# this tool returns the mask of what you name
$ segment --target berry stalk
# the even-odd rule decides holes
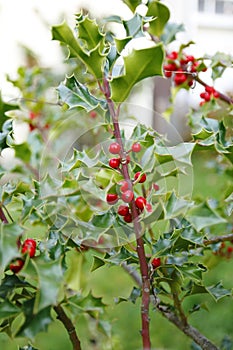
[[[141,314],[141,318],[142,328],[141,333],[143,346],[143,350],[150,350],[151,346],[149,324],[149,316],[150,294],[150,281],[148,268],[142,235],[142,229],[139,220],[138,212],[134,197],[130,202],[130,207],[132,214],[134,229],[137,245],[137,252],[139,260],[141,279],[142,277],[142,291]],[[129,185],[129,190],[133,192],[133,186],[129,176],[128,165],[126,156],[127,156],[122,140],[118,117],[119,117],[119,107],[116,112],[113,100],[109,97],[111,96],[109,82],[105,78],[101,89],[105,96],[108,106],[110,114],[112,118],[114,131],[114,135],[117,142],[120,146],[120,151],[119,153],[121,161],[122,167],[122,174],[125,180]]]

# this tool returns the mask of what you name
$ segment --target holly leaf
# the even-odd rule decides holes
[[[206,227],[226,222],[227,221],[223,218],[211,208],[209,206],[206,202],[201,204],[193,207],[189,209],[187,213],[186,218],[193,226],[197,231],[199,231]]]
[[[23,324],[20,328],[16,335],[16,336],[21,337],[26,337],[30,339],[34,339],[36,335],[40,332],[44,332],[47,331],[48,326],[53,320],[51,316],[51,307],[44,308],[44,309],[37,313],[33,312],[34,303],[34,299],[30,299],[32,300],[26,301],[23,305],[23,309],[25,317],[25,320]]]
[[[5,114],[9,111],[14,110],[19,108],[19,106],[14,104],[10,104],[3,101],[1,91],[0,94],[0,130],[1,130],[3,125],[8,119],[7,115]]]
[[[164,55],[162,44],[158,44],[157,46],[139,50],[133,50],[128,56],[124,57],[124,67],[125,71],[124,75],[119,76],[114,78],[110,82],[111,89],[112,93],[112,100],[119,102],[123,102],[127,98],[135,84],[144,79],[153,76],[158,75],[163,76],[162,66]]]
[[[13,132],[12,121],[11,119],[7,119],[2,126],[2,131],[0,133],[0,151],[4,149],[5,148],[7,148],[12,141],[12,134]]]
[[[7,300],[6,300],[0,303],[0,319],[7,319],[13,317],[14,317],[20,313],[21,312],[20,308],[19,308]]]
[[[150,24],[148,30],[149,33],[155,36],[159,36],[163,33],[164,28],[170,17],[170,12],[168,8],[163,4],[159,1],[153,1],[149,3],[148,7],[147,16],[153,16],[154,20],[150,22]]]
[[[104,64],[105,58],[106,53],[104,54],[100,52],[102,50],[99,50],[101,42],[99,44],[96,48],[88,52],[85,52],[85,46],[84,48],[82,40],[78,41],[74,35],[72,31],[65,21],[59,25],[57,25],[52,27],[52,40],[57,40],[66,45],[69,50],[69,54],[68,58],[79,58],[87,67],[89,72],[94,75],[98,79],[102,79],[103,74],[102,72],[102,68]],[[84,35],[84,28],[82,33],[82,31],[80,28],[82,26],[80,22],[79,32],[81,30],[83,37]],[[92,44],[93,46],[93,41]]]
[[[230,296],[232,295],[232,291],[224,288],[221,281],[216,284],[208,287],[206,287],[206,288],[209,293],[214,299],[216,302],[222,298],[226,296]]]
[[[35,308],[36,312],[40,311],[45,308],[51,305],[55,305],[57,302],[57,300],[62,283],[63,279],[63,272],[60,259],[53,261],[45,261],[39,258],[33,260],[33,264],[36,269],[38,275],[39,281],[39,286],[36,303],[35,304]]]
[[[91,95],[89,91],[84,85],[77,81],[73,74],[71,77],[67,77],[64,83],[61,83],[57,88],[59,95],[61,101],[68,105],[69,109],[76,108],[83,108],[88,112],[94,109],[102,103],[102,101],[98,100],[95,96]]]
[[[0,272],[2,273],[10,262],[15,258],[19,256],[19,251],[17,245],[17,241],[18,237],[22,234],[23,230],[19,225],[15,223],[9,224],[5,224],[1,223],[0,230],[1,228],[0,235],[1,242],[0,247]]]
[[[141,4],[141,0],[123,0],[124,3],[129,7],[132,12],[134,12],[137,7],[137,6]]]

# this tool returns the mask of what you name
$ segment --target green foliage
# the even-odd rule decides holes
[[[1,122],[0,145],[1,149],[10,147],[14,152],[16,163],[6,168],[1,164],[2,181],[0,210],[1,228],[0,262],[1,272],[0,299],[0,330],[13,338],[28,338],[34,345],[22,345],[21,349],[35,349],[37,334],[50,331],[49,325],[54,324],[56,307],[61,306],[73,324],[86,328],[79,335],[85,347],[89,346],[87,334],[94,340],[100,337],[104,348],[120,349],[113,322],[108,317],[106,298],[111,300],[117,292],[115,308],[130,302],[136,310],[145,292],[141,287],[142,267],[147,270],[151,296],[158,298],[161,308],[155,306],[156,313],[151,312],[153,321],[164,308],[181,322],[185,316],[191,324],[196,314],[208,309],[206,299],[219,305],[224,297],[232,297],[232,282],[219,279],[211,280],[211,271],[224,259],[229,261],[232,254],[232,162],[232,101],[226,98],[213,99],[196,110],[190,110],[188,118],[192,133],[190,141],[173,145],[164,137],[151,128],[138,122],[127,133],[122,130],[119,120],[124,121],[129,115],[120,105],[129,98],[138,82],[156,76],[162,76],[166,47],[184,27],[169,23],[169,9],[159,1],[148,1],[146,17],[139,15],[136,10],[141,1],[126,1],[125,5],[132,11],[132,17],[126,20],[116,15],[105,20],[103,25],[87,15],[77,14],[74,31],[65,22],[52,28],[52,38],[69,49],[66,78],[57,76],[51,71],[37,67],[19,67],[17,80],[8,79],[21,92],[22,98],[20,105],[11,105],[0,101]],[[126,205],[122,198],[122,184],[124,180],[131,184],[135,197],[146,197],[146,209],[137,208],[132,221],[127,222],[118,212],[119,205]],[[104,277],[116,268],[121,271],[122,267],[136,279],[130,283],[118,282],[113,278],[104,280],[106,295],[95,294],[96,285],[91,281],[101,270]],[[199,157],[203,159],[205,153],[217,178],[221,174],[224,179],[224,188],[212,189],[210,185],[206,189],[202,182],[209,177],[200,173]],[[233,62],[230,56],[218,53],[213,58],[208,57],[214,80]],[[14,140],[14,122],[27,122],[28,134],[24,142],[18,143]],[[36,256],[23,255],[21,248],[22,242],[30,236],[37,241]],[[147,40],[148,32],[156,43],[137,49],[127,50],[139,37]],[[108,30],[108,25],[117,22],[125,31],[125,37],[120,39]],[[113,156],[109,151],[109,145],[117,140],[121,148],[120,153]],[[23,267],[17,272],[13,271],[10,264],[18,258],[23,260]],[[108,193],[118,195],[117,202],[109,206],[106,200]],[[111,168],[109,160],[112,156],[120,159],[119,167]],[[134,178],[137,171],[146,174],[146,181],[142,183]],[[133,143],[140,143],[140,152],[132,152]],[[145,249],[144,262],[138,252],[141,244]],[[228,349],[231,345],[231,341],[223,340],[221,346]],[[171,93],[171,101],[180,88],[185,86],[177,86]],[[44,96],[50,96],[52,83],[54,94],[49,102]],[[161,260],[157,267],[152,265],[155,258]],[[191,42],[179,49],[180,54]],[[133,199],[128,208],[133,211]],[[132,346],[139,347],[136,339]],[[226,251],[221,244],[227,242]],[[114,291],[108,294],[111,286]]]

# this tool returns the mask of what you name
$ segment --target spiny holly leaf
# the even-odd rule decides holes
[[[223,223],[227,221],[223,218],[211,208],[210,207],[207,203],[202,203],[202,204],[194,206],[188,210],[186,217],[188,221],[192,224],[197,231],[199,231],[206,227],[213,225]]]
[[[165,209],[164,207],[165,214],[165,218],[169,219],[183,213],[184,216],[186,211],[192,204],[192,203],[182,198],[178,198],[175,194],[176,193],[172,192],[165,204]]]
[[[128,56],[124,57],[124,67],[125,71],[124,75],[113,78],[110,82],[112,93],[112,100],[119,102],[123,102],[127,98],[135,84],[144,79],[153,76],[158,75],[163,76],[162,68],[162,64],[164,55],[162,44],[157,44],[159,45],[153,47],[139,50],[133,50]]]
[[[168,8],[163,4],[159,1],[153,1],[149,3],[148,7],[147,16],[153,16],[154,20],[150,22],[150,25],[148,30],[152,35],[159,36],[161,35],[164,29],[164,28],[170,17],[170,12]]]
[[[7,300],[6,300],[0,303],[0,319],[7,319],[13,317],[14,317],[20,313],[21,312],[20,308],[19,308],[15,305],[9,301]]]
[[[82,49],[90,51],[94,50],[98,47],[100,43],[104,38],[104,34],[100,32],[99,28],[95,20],[91,20],[88,16],[83,16],[81,12],[80,14],[76,15],[76,27],[78,31],[78,38],[82,40],[84,45],[83,45]]]
[[[135,14],[131,19],[127,20],[123,20],[122,22],[125,28],[127,37],[132,38],[137,38],[145,36],[145,35],[143,32],[143,25],[146,21],[146,18],[144,18],[137,13],[135,13]]]
[[[0,272],[2,273],[5,269],[7,265],[11,262],[11,260],[19,256],[19,251],[17,245],[17,238],[22,234],[23,230],[17,223],[7,224],[5,224],[1,223],[0,228],[0,237],[1,241],[0,248]]]
[[[129,7],[132,12],[134,12],[137,7],[137,6],[141,4],[141,0],[123,0],[124,3]]]
[[[102,101],[98,100],[95,96],[91,95],[89,91],[83,84],[79,83],[74,76],[68,77],[66,78],[65,82],[60,84],[57,89],[59,93],[59,97],[61,101],[68,105],[69,109],[76,108],[83,108],[88,112],[94,109],[102,103]]]
[[[1,280],[0,291],[0,297],[4,299],[6,298],[8,294],[12,293],[13,290],[17,288],[23,288],[29,286],[30,286],[30,284],[21,279],[17,276],[15,274],[13,275],[5,275],[5,277]]]
[[[179,24],[175,23],[169,21],[165,26],[164,31],[160,38],[164,43],[164,44],[168,45],[168,44],[176,39],[176,34],[182,31],[185,31],[184,25],[183,24]]]
[[[36,301],[35,305],[35,309],[37,312],[49,306],[49,305],[53,305],[57,303],[58,294],[59,294],[63,278],[63,273],[60,259],[53,261],[45,261],[41,258],[36,258],[38,259],[34,259],[33,264],[35,267],[38,275],[39,281],[39,290]]]
[[[44,309],[37,313],[33,313],[34,303],[34,299],[30,299],[32,300],[26,301],[23,305],[23,311],[25,316],[25,320],[23,324],[17,333],[16,336],[21,337],[26,337],[33,340],[38,333],[47,331],[48,326],[53,320],[51,316],[51,307],[44,308]]]
[[[80,59],[87,67],[89,72],[94,75],[98,79],[102,79],[103,74],[102,72],[102,68],[104,64],[105,58],[105,54],[100,53],[99,47],[92,51],[88,53],[84,51],[81,43],[75,37],[72,31],[65,21],[62,24],[52,27],[52,39],[57,40],[64,44],[68,47],[69,51],[69,57],[73,58],[75,57]]]
[[[5,121],[2,126],[2,131],[0,133],[0,152],[5,148],[7,148],[12,142],[12,134],[13,132],[12,121],[13,120],[9,119]]]
[[[93,263],[91,268],[91,272],[92,272],[101,267],[104,265],[105,265],[105,263],[104,259],[101,258],[97,256],[93,256]]]
[[[232,291],[224,288],[221,281],[214,285],[207,287],[206,288],[209,293],[214,299],[216,301],[217,301],[226,296],[232,296]]]

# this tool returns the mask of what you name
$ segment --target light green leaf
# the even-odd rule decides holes
[[[232,291],[224,288],[221,281],[216,284],[212,286],[210,286],[206,288],[211,296],[213,297],[215,301],[217,301],[222,298],[226,296],[230,296],[232,295]]]
[[[101,267],[104,265],[105,265],[105,263],[104,259],[101,259],[101,258],[97,256],[93,256],[93,263],[91,268],[91,272],[92,272]]]
[[[134,12],[137,7],[137,6],[141,4],[141,0],[123,0],[124,3],[129,7],[132,12]]]
[[[17,245],[17,238],[22,234],[23,230],[19,225],[15,223],[9,224],[5,224],[1,223],[0,229],[1,229],[0,235],[1,233],[0,250],[0,272],[2,273],[5,269],[7,265],[11,262],[11,260],[19,256],[19,251]]]
[[[15,151],[15,156],[23,161],[24,162],[28,164],[31,158],[31,150],[28,143],[25,142],[25,143],[13,145],[15,146],[13,147]]]
[[[148,8],[147,16],[152,16],[156,19],[150,22],[150,25],[148,30],[152,35],[159,36],[161,35],[164,29],[164,28],[170,17],[170,12],[166,5],[165,5],[159,1],[153,1],[149,3]]]
[[[158,75],[163,76],[162,65],[164,56],[164,52],[162,44],[157,44],[159,45],[153,47],[139,50],[133,50],[128,56],[124,57],[124,62],[125,74],[121,76],[113,78],[114,79],[110,82],[112,93],[112,100],[119,102],[123,102],[127,98],[135,84],[144,79],[153,76]]]
[[[209,206],[207,203],[202,203],[202,204],[195,206],[194,207],[189,209],[187,214],[186,217],[189,222],[193,225],[195,229],[199,231],[206,227],[217,224],[224,223],[227,221],[223,218],[211,208]]]
[[[62,284],[63,278],[63,273],[60,260],[50,261],[45,261],[41,258],[42,259],[38,258],[33,260],[33,265],[35,266],[39,279],[39,290],[35,306],[36,312],[40,311],[50,305],[56,305],[58,296]]]
[[[66,45],[70,52],[68,57],[75,57],[80,59],[87,67],[89,72],[94,75],[98,79],[102,79],[103,75],[102,70],[104,63],[105,59],[105,55],[99,52],[99,47],[89,53],[84,52],[80,42],[76,39],[72,31],[65,21],[62,24],[52,27],[52,39],[57,40]]]

